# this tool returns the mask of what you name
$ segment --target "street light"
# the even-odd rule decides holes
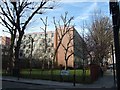
[[[120,8],[118,1],[119,0],[114,0],[114,3],[113,0],[110,0],[110,12],[112,15],[113,27],[114,41],[115,49],[116,63],[116,69],[117,83],[117,90],[120,90],[120,76],[119,78],[120,74],[120,53],[119,40],[119,29],[120,25],[119,27],[120,23],[120,15],[119,6]]]
[[[73,80],[73,86],[77,85],[76,84],[76,64],[74,59],[74,69]]]
[[[114,58],[114,54],[113,45],[111,45],[112,53],[112,57],[113,65],[113,69],[114,81],[114,86],[116,86],[116,82],[115,71]]]
[[[32,57],[33,45],[34,39],[30,36],[32,35],[29,35],[29,39],[31,43],[31,47],[30,58],[29,65],[30,63],[30,75],[31,77],[32,65]]]

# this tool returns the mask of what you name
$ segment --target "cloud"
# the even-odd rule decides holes
[[[86,15],[81,15],[74,19],[79,20],[84,20],[88,19],[89,15],[88,14]]]
[[[97,8],[97,2],[94,2],[92,5],[85,8],[83,9],[87,11],[83,11],[85,12],[83,13],[77,17],[76,17],[74,21],[75,21],[76,24],[78,22],[79,24],[80,20],[87,20],[91,14],[89,13],[92,11]]]

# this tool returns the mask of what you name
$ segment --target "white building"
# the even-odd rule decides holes
[[[53,31],[49,31],[48,33],[47,31],[46,41],[46,45],[47,45],[45,48],[45,34],[44,32],[40,32],[34,33],[25,34],[22,39],[20,51],[21,55],[20,57],[25,58],[31,59],[31,58],[35,60],[33,61],[38,60],[39,60],[43,61],[41,60],[45,58],[45,57],[50,60],[50,57],[51,59],[54,51],[54,33]],[[46,53],[45,51],[46,48]]]

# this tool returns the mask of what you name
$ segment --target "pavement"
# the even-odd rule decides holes
[[[113,74],[111,73],[114,73],[109,70],[107,70],[104,74],[104,76],[98,79],[98,80],[91,84],[80,84],[76,83],[74,87],[73,83],[64,82],[50,81],[46,80],[42,80],[28,79],[20,78],[19,80],[15,77],[7,76],[3,76],[2,79],[4,81],[17,82],[22,83],[33,84],[40,85],[44,85],[57,86],[66,88],[70,87],[68,88],[115,88]]]

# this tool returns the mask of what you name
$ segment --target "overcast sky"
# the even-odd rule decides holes
[[[89,0],[91,1],[85,0],[61,0],[55,8],[56,9],[51,10],[47,10],[44,14],[38,17],[37,15],[36,17],[33,21],[35,22],[30,24],[29,23],[28,29],[27,27],[26,33],[37,32],[43,31],[41,30],[40,29],[40,25],[41,27],[44,26],[40,23],[40,19],[38,18],[42,17],[44,19],[47,15],[48,17],[49,24],[48,29],[49,31],[54,30],[53,21],[53,17],[56,17],[57,20],[59,20],[61,15],[64,15],[67,10],[68,14],[68,17],[70,17],[74,16],[74,21],[71,23],[75,24],[75,28],[76,28],[78,32],[80,32],[80,28],[83,22],[84,21],[85,21],[89,22],[90,20],[91,15],[93,14],[94,10],[98,10],[97,9],[102,11],[105,15],[110,16],[109,11],[109,5],[108,1],[110,0]],[[5,35],[10,36],[5,32],[1,32],[0,30],[0,37],[1,35]],[[1,29],[3,29],[3,28],[0,24]]]

